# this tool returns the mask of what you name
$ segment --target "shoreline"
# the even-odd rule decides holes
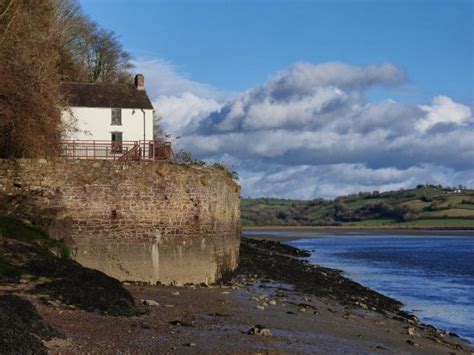
[[[308,286],[306,280],[301,284],[297,279],[292,283],[296,291],[304,292],[306,294],[311,294],[321,298],[325,297],[336,300],[343,305],[345,309],[352,308],[367,310],[378,313],[385,317],[391,313],[391,318],[427,329],[435,333],[442,333],[460,339],[464,344],[473,349],[474,344],[467,339],[462,338],[458,335],[453,333],[449,333],[441,328],[437,328],[430,324],[421,323],[418,318],[408,311],[403,310],[404,304],[396,299],[384,295],[368,287],[362,285],[343,275],[343,271],[310,263],[308,261],[299,259],[301,257],[306,257],[311,255],[311,251],[306,251],[296,247],[280,243],[280,238],[271,239],[254,238],[254,236],[247,236],[243,238],[262,244],[260,245],[267,250],[270,250],[269,254],[271,255],[275,252],[274,248],[278,251],[281,247],[290,249],[303,265],[306,263],[316,272],[322,274],[327,279],[329,274],[333,274],[329,281],[337,285],[339,294],[332,292],[325,295],[319,291],[315,291],[315,288],[321,288],[321,285],[314,285]],[[344,287],[340,287],[346,282],[353,283],[349,286],[350,292],[349,298],[344,297]],[[270,278],[288,281],[286,277],[271,275]],[[273,243],[276,248],[268,245],[267,243]],[[290,279],[295,278],[295,275],[291,275]],[[306,267],[300,266],[300,270]],[[433,340],[432,336],[427,338]],[[310,280],[311,284],[315,280]]]
[[[242,235],[248,237],[258,239],[266,239],[274,241],[292,241],[296,240],[318,238],[330,236],[334,237],[343,236],[374,236],[378,235],[385,236],[389,235],[400,236],[406,235],[423,237],[424,236],[429,236],[433,237],[440,236],[448,237],[453,236],[461,236],[474,237],[474,230],[462,229],[394,229],[372,228],[363,229],[361,228],[344,228],[310,227],[282,227],[276,226],[266,227],[263,226],[259,227],[242,227]],[[306,233],[309,235],[290,236],[292,235],[275,235],[270,233],[277,232],[291,232],[296,231],[301,234]],[[265,234],[266,231],[270,234]],[[257,232],[255,234],[250,232]]]
[[[285,243],[291,241],[307,239],[318,238],[324,237],[323,235],[319,236],[301,237],[292,237],[269,235],[258,235],[248,234],[243,237],[253,239],[260,242],[271,241],[277,243],[282,243],[290,247],[299,248]],[[328,267],[324,266],[324,268],[328,268],[331,270],[337,271],[344,275],[342,270],[335,269]],[[474,345],[474,340],[464,339],[467,342],[472,346]],[[316,267],[322,267],[320,264],[312,262],[311,265],[314,265]],[[400,308],[402,311],[415,317],[415,316],[408,311],[404,311],[403,308]],[[405,305],[397,299],[393,299],[400,303],[404,307]],[[377,293],[380,292],[369,288],[373,292]],[[353,280],[348,276],[343,276],[351,280]],[[433,235],[429,234],[431,236]],[[311,251],[314,252],[314,250]],[[443,328],[438,328],[441,329]]]
[[[474,235],[474,228],[466,227],[461,228],[443,227],[421,227],[417,228],[411,227],[402,227],[378,226],[374,227],[338,226],[274,226],[271,225],[267,226],[242,226],[242,230],[292,230],[311,231],[334,232],[368,232],[366,233],[375,232],[383,232],[406,233],[431,233],[435,232],[462,233],[469,233]]]
[[[70,353],[110,354],[123,353],[315,353],[408,353],[421,352],[433,354],[472,354],[474,347],[459,337],[421,323],[413,316],[400,310],[401,303],[361,285],[341,275],[339,270],[312,265],[298,257],[307,255],[306,251],[279,243],[243,237],[241,241],[241,262],[232,279],[220,285],[191,285],[180,287],[122,283],[134,299],[137,311],[130,315],[109,315],[65,303],[60,298],[45,302],[42,296],[28,292],[28,283],[0,285],[0,295],[14,294],[31,302],[42,318],[64,336],[44,342],[51,354]],[[260,328],[267,329],[259,333]]]

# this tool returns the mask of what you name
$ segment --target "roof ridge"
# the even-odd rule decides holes
[[[60,84],[71,84],[90,85],[122,85],[133,86],[133,84],[131,83],[120,83],[102,82],[98,82],[94,83],[84,82],[64,81],[60,81]]]
[[[61,89],[63,93],[68,99],[71,106],[86,107],[110,107],[133,108],[138,108],[153,109],[153,106],[146,90],[137,90],[132,84],[122,83],[94,83],[72,82],[61,82]]]

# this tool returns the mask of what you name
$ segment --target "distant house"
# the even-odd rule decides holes
[[[120,149],[124,141],[153,141],[153,107],[144,87],[144,75],[137,74],[134,83],[129,85],[105,83],[84,83],[62,82],[61,90],[69,105],[69,109],[62,112],[62,119],[67,122],[75,118],[78,131],[70,134],[68,139],[73,140],[106,141],[115,143],[116,149]]]

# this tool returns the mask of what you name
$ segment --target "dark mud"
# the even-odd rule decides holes
[[[28,301],[14,295],[2,295],[0,298],[0,354],[48,354],[47,348],[43,344],[41,340],[49,340],[63,336],[47,323],[37,312],[33,305]]]
[[[20,278],[26,278],[30,287],[27,292],[46,296],[50,299],[66,305],[71,305],[87,311],[116,316],[130,316],[138,314],[132,295],[123,287],[120,281],[110,277],[99,271],[84,267],[72,260],[55,256],[40,246],[26,244],[12,240],[0,238],[0,260],[6,267],[6,272],[0,274],[0,283],[12,283],[17,284]]]
[[[351,280],[341,275],[340,271],[309,264],[308,262],[296,257],[303,256],[309,256],[309,252],[267,240],[258,240],[242,237],[240,253],[240,263],[237,273],[264,279],[270,279],[275,281],[293,285],[296,291],[336,300],[344,305],[372,310],[381,313],[389,312],[396,313],[400,311],[401,303],[393,299],[378,293]]]
[[[30,273],[36,276],[50,277],[52,281],[40,284],[35,287],[34,291],[43,294],[49,295],[67,305],[73,305],[81,309],[88,311],[117,316],[129,316],[138,314],[134,306],[134,300],[130,293],[124,289],[120,281],[110,277],[99,271],[83,267],[76,262],[71,260],[57,259],[48,259],[50,260],[35,261],[28,264],[25,268]]]
[[[297,248],[281,243],[277,241],[267,240],[258,240],[242,237],[242,245],[257,247],[259,249],[264,249],[269,255],[276,254],[281,254],[285,256],[302,257],[308,257],[312,255],[309,251]]]

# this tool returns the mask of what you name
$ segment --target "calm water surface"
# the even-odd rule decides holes
[[[262,234],[286,237],[293,236],[305,238],[285,243],[313,251],[310,261],[324,266],[343,270],[346,276],[375,290],[399,300],[405,304],[404,309],[414,313],[422,321],[456,333],[474,343],[474,236],[460,236],[356,235],[333,236],[310,238],[311,233],[298,231],[245,231],[245,234]]]

